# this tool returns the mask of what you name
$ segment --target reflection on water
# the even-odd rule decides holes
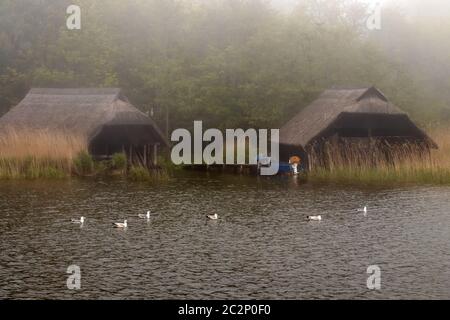
[[[155,186],[114,181],[18,182],[0,182],[0,298],[97,299],[202,299],[285,299],[304,299],[450,298],[450,187],[357,188],[303,184],[293,178],[259,178],[200,174],[180,177],[168,183]],[[368,265],[380,265],[382,272],[382,290],[370,292],[366,286]],[[76,264],[81,267],[81,291],[71,291],[66,288],[67,266]],[[127,230],[113,229],[110,223],[127,219],[129,226]],[[145,213],[148,208],[155,212],[149,222],[138,218],[138,213]],[[69,219],[84,216],[88,219],[83,226],[71,224]],[[307,215],[322,215],[323,222],[306,222]],[[205,215],[219,213],[220,221],[207,221]],[[355,210],[365,205],[369,207],[367,217]]]

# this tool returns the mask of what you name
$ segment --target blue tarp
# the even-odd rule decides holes
[[[280,163],[279,166],[279,173],[288,173],[292,172],[292,169],[290,164],[288,163]]]

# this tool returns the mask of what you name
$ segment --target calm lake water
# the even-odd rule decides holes
[[[333,299],[431,298],[436,299],[450,298],[450,187],[401,187],[377,188],[303,184],[291,177],[279,178],[264,178],[186,173],[170,182],[157,185],[135,184],[117,181],[0,182],[0,298],[51,299]],[[369,265],[378,265],[381,269],[382,288],[378,291],[368,291],[366,284]],[[81,269],[81,291],[70,291],[66,286],[68,265],[78,265]],[[126,219],[130,225],[127,230],[113,229],[110,223]],[[149,209],[155,212],[150,222],[138,219],[137,215]],[[88,219],[83,227],[71,224],[69,219],[83,216]],[[323,222],[306,222],[305,215],[323,215]],[[220,214],[220,221],[206,221],[205,214]],[[367,216],[355,210],[367,204],[370,208]]]

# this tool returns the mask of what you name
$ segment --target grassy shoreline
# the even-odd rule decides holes
[[[386,185],[399,184],[432,185],[450,185],[450,169],[444,169],[440,170],[428,169],[407,170],[407,169],[394,170],[362,169],[358,170],[350,169],[341,169],[332,171],[324,170],[314,170],[308,174],[308,181],[315,182],[334,182],[346,184]]]
[[[94,162],[87,151],[87,143],[84,138],[71,136],[63,133],[35,132],[19,132],[10,131],[0,136],[0,180],[25,179],[67,179],[73,177],[111,176],[122,177],[135,181],[167,181],[173,166],[162,159],[163,169],[151,171],[144,168],[128,166],[126,156],[122,154],[114,155],[110,161]],[[327,169],[316,167],[307,174],[308,180],[312,182],[331,182],[355,184],[396,184],[400,183],[419,184],[450,185],[450,129],[441,129],[430,130],[430,134],[439,146],[438,150],[432,150],[430,154],[421,154],[414,149],[407,147],[397,154],[394,163],[387,161],[381,156],[375,156],[379,161],[374,164],[374,154],[368,157],[366,153],[344,150],[345,158],[336,155],[332,151],[333,156]]]

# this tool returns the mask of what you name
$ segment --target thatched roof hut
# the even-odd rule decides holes
[[[127,98],[121,94],[121,90],[116,88],[105,88],[103,89],[32,89],[23,100],[0,119],[0,128],[18,130],[36,130],[52,132],[61,132],[85,137],[89,144],[89,150],[95,155],[109,155],[115,152],[126,150],[131,146],[137,148],[156,145],[167,146],[167,141],[153,120],[130,104]]]
[[[369,88],[340,89],[332,89],[324,91],[318,98],[288,122],[280,131],[280,143],[285,153],[284,157],[296,150],[307,157],[311,149],[325,141],[335,140],[376,139],[386,142],[410,142],[419,143],[426,148],[436,148],[437,146],[429,136],[411,121],[408,115],[390,102],[382,92],[374,87]]]

